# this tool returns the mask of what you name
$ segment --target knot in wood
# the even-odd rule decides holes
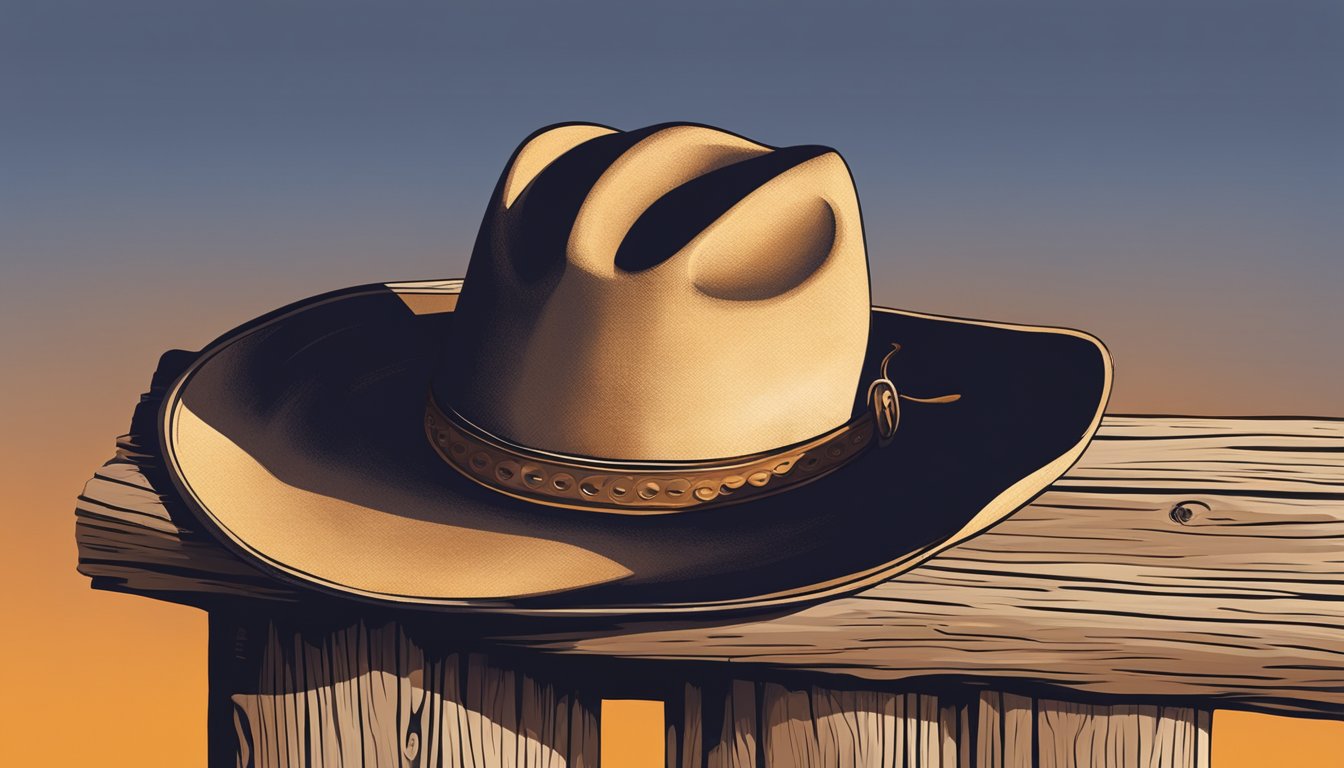
[[[1170,511],[1169,516],[1172,521],[1183,525],[1189,523],[1193,518],[1197,508],[1201,508],[1205,511],[1209,510],[1208,505],[1198,501],[1183,501],[1177,503]]]

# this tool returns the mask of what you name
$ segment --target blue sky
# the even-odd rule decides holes
[[[916,309],[1090,328],[1147,377],[1192,359],[1226,384],[1253,347],[1265,365],[1305,372],[1316,410],[1329,406],[1341,380],[1340,364],[1319,361],[1344,319],[1336,298],[1344,287],[1344,150],[1344,5],[1332,2],[1156,2],[698,3],[158,2],[9,2],[0,3],[0,178],[0,263],[27,286],[10,303],[40,312],[42,285],[207,282],[221,287],[219,319],[230,325],[275,303],[356,282],[461,275],[488,195],[512,147],[535,128],[560,120],[593,120],[626,129],[668,120],[705,121],[771,144],[822,143],[838,148],[853,168],[865,214],[876,301]],[[269,288],[225,311],[229,291]]]

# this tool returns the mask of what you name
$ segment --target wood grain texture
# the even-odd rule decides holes
[[[1187,707],[1081,704],[988,691],[941,695],[802,687],[737,680],[726,686],[687,684],[683,699],[686,706],[668,729],[684,736],[681,751],[668,750],[668,768],[708,768],[722,766],[828,766],[836,768],[1053,768],[1097,766],[1112,768],[1209,768],[1211,711]],[[747,716],[734,702],[744,699],[762,702],[759,717]],[[700,733],[721,733],[720,737],[707,743],[700,740]],[[742,751],[742,744],[760,745],[760,762],[754,750]]]
[[[779,616],[720,619],[709,623],[631,622],[595,627],[550,622],[490,634],[494,643],[546,654],[668,662],[672,676],[689,661],[885,682],[954,678],[1037,695],[1069,690],[1090,696],[1164,697],[1211,706],[1344,717],[1344,421],[1301,418],[1227,419],[1111,416],[1078,465],[1036,501],[987,533],[946,552],[914,570],[860,593]],[[151,442],[138,433],[121,439],[116,457],[96,473],[77,503],[80,568],[97,586],[208,606],[222,597],[311,602],[314,596],[262,574],[201,534],[162,476]],[[154,408],[174,367],[166,360],[132,427]],[[743,755],[763,746],[742,744]]]
[[[717,661],[891,681],[927,677],[1053,686],[1093,694],[1139,697],[1163,696],[1268,711],[1344,716],[1344,423],[1321,420],[1110,418],[1080,464],[1040,498],[999,526],[912,571],[863,592],[783,616],[719,624],[711,628],[637,625],[601,635],[577,632],[514,637],[514,642],[547,651],[679,661]]]
[[[212,616],[212,643],[228,646],[211,652],[212,721],[218,727],[222,715],[228,726],[211,728],[211,764],[245,766],[328,766],[488,768],[591,768],[597,764],[599,699],[577,692],[571,683],[560,687],[510,665],[499,665],[483,654],[427,650],[395,624],[372,625],[361,622],[335,628],[295,628],[282,622]]]
[[[574,768],[595,765],[599,755],[599,699],[581,672],[552,670],[514,657],[451,649],[449,632],[410,630],[401,622],[310,623],[254,613],[217,613],[211,617],[212,766],[301,766]],[[669,691],[667,768],[742,768],[804,766],[835,768],[1062,768],[1069,766],[1157,768],[1208,768],[1211,714],[1206,708],[1141,704],[1086,704],[964,688],[937,694],[856,689],[771,681],[698,677]]]

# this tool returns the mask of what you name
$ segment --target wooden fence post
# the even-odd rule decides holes
[[[1034,698],[995,691],[963,692],[946,695],[801,687],[736,680],[707,688],[688,683],[678,712],[668,728],[680,738],[669,739],[667,768],[700,768],[772,766],[926,766],[930,768],[991,768],[1087,766],[1140,766],[1144,768],[1205,768],[1209,765],[1211,710],[1131,704],[1093,705]]]
[[[498,663],[482,652],[438,652],[424,648],[396,622],[371,624],[360,621],[332,627],[299,626],[222,609],[211,615],[210,692],[210,763],[217,766],[499,766],[516,767],[566,766],[591,768],[598,763],[600,700],[572,681],[556,684],[512,663]]]
[[[221,609],[211,619],[211,764],[250,766],[482,766],[512,768],[597,765],[600,700],[572,673],[549,681],[512,654],[499,661],[487,653],[447,651],[437,637],[426,643],[395,621],[372,625],[360,620],[338,626],[297,625]],[[967,688],[936,693],[916,693],[730,678],[701,678],[667,695],[667,768],[753,768],[759,765],[979,768],[1094,766],[1197,768],[1208,765],[1211,711],[1200,707],[1135,704],[1085,704]]]

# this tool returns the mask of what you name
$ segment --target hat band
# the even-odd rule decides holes
[[[663,514],[753,499],[803,485],[828,474],[858,457],[874,440],[876,425],[871,411],[814,439],[777,450],[733,458],[704,461],[620,462],[542,452],[516,445],[477,426],[450,409],[441,409],[430,397],[425,422],[428,439],[443,459],[467,478],[490,489],[531,502],[567,508],[623,514]]]
[[[888,373],[889,362],[902,345],[894,343],[881,361],[879,378],[872,381],[867,391],[868,409],[851,421],[816,438],[772,451],[732,458],[701,461],[652,461],[620,462],[539,451],[514,444],[474,424],[452,409],[442,410],[430,395],[427,406],[425,425],[428,438],[442,458],[464,476],[488,488],[524,500],[559,507],[624,514],[662,514],[753,499],[791,489],[818,479],[854,460],[872,444],[889,445],[900,423],[902,400],[926,404],[944,404],[959,401],[961,394],[917,398],[897,391]]]

